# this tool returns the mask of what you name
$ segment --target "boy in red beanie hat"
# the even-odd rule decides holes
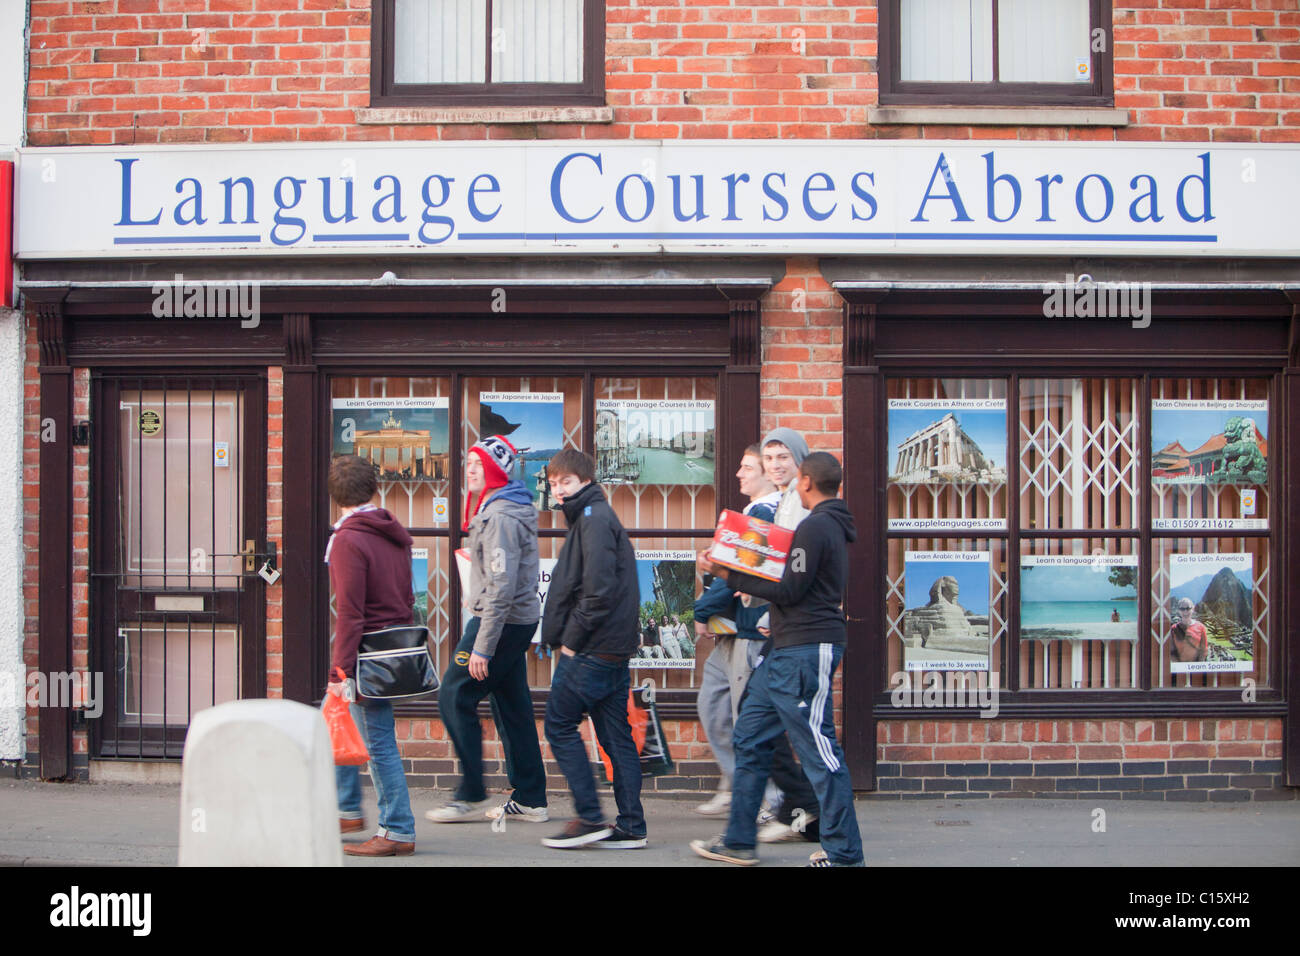
[[[471,615],[443,678],[439,696],[440,713],[461,763],[462,778],[450,804],[426,813],[426,818],[440,824],[506,816],[530,822],[547,821],[546,782],[527,677],[526,656],[539,620],[537,518],[533,500],[522,482],[511,478],[518,452],[503,436],[489,436],[472,445],[466,460],[466,494],[463,517],[471,569],[467,605]],[[507,772],[514,790],[506,803],[481,811],[487,796],[483,781],[481,727],[477,714],[478,703],[490,696],[492,712],[505,748]]]

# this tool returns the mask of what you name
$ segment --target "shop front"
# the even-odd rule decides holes
[[[412,531],[415,602],[445,667],[464,622],[459,564],[464,452],[483,434],[509,436],[540,515],[541,591],[564,534],[540,468],[561,447],[586,450],[637,551],[643,628],[632,674],[664,719],[677,766],[656,788],[702,790],[716,777],[696,721],[695,697],[707,649],[693,630],[694,553],[709,544],[719,509],[741,505],[733,473],[744,449],[776,424],[812,428],[783,405],[819,363],[836,382],[814,395],[843,418],[839,432],[813,436],[845,460],[844,496],[857,520],[840,719],[856,787],[880,795],[1067,793],[1179,792],[1293,797],[1295,779],[1299,530],[1289,486],[1297,468],[1297,262],[1258,194],[1222,173],[1237,161],[1232,149],[930,144],[545,144],[528,145],[28,150],[20,157],[18,243],[30,337],[27,422],[66,437],[28,448],[28,493],[40,499],[40,549],[30,550],[28,649],[44,672],[85,670],[105,676],[102,715],[77,706],[28,712],[42,777],[78,775],[93,762],[177,759],[191,715],[222,700],[269,695],[316,702],[325,684],[333,610],[323,553],[335,518],[323,481],[332,455],[358,453],[376,465],[382,504]],[[433,701],[399,708],[399,739],[415,785],[445,785],[456,768]],[[839,362],[778,358],[817,324]],[[555,660],[536,644],[528,666],[539,718]],[[60,194],[43,194],[44,153],[59,155]],[[834,290],[828,325],[807,300],[815,284]],[[1273,151],[1264,167],[1271,177],[1296,166],[1296,151]]]

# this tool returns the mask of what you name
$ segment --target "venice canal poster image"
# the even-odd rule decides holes
[[[712,400],[602,400],[596,402],[595,438],[597,482],[608,485],[712,485],[714,481],[715,435],[715,406]]]
[[[373,462],[382,481],[446,481],[449,477],[449,410],[447,397],[386,397],[382,398],[334,398],[332,404],[332,454],[337,455],[354,454]]]
[[[535,506],[545,509],[551,504],[544,466],[564,445],[564,394],[559,392],[481,392],[479,396],[479,439],[496,434],[506,438],[519,452],[518,473],[509,477],[521,479],[533,497]]]

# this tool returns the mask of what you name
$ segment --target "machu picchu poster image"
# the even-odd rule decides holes
[[[1152,400],[1152,480],[1156,493],[1167,497],[1183,487],[1191,491],[1202,488],[1217,498],[1217,512],[1208,514],[1219,522],[1211,527],[1230,529],[1265,528],[1268,522],[1256,518],[1257,498],[1268,488],[1269,424],[1267,400]],[[1194,527],[1168,516],[1152,523],[1156,529]]]
[[[1253,555],[1248,553],[1169,554],[1167,609],[1170,621],[1168,632],[1162,638],[1171,663],[1170,672],[1174,674],[1226,671],[1251,672],[1254,668],[1254,580]]]
[[[904,610],[902,620],[905,669],[909,671],[985,671],[989,669],[990,641],[990,556],[988,551],[958,551],[940,552],[906,551],[904,570]]]

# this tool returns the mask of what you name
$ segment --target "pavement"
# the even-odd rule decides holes
[[[857,801],[856,810],[868,866],[1270,867],[1300,865],[1300,801],[1214,805],[1137,801],[987,799],[975,800]],[[180,787],[166,784],[68,783],[0,780],[0,866],[175,866],[178,853]],[[344,859],[347,866],[609,866],[720,867],[693,854],[689,840],[714,837],[725,829],[725,818],[704,818],[693,811],[699,800],[646,796],[649,846],[637,851],[553,850],[540,846],[540,838],[558,831],[572,811],[567,795],[552,795],[550,823],[509,822],[504,832],[494,832],[487,823],[435,824],[424,820],[424,812],[450,800],[448,791],[412,790],[412,802],[417,820],[417,849],[412,857],[375,860]],[[759,846],[760,861],[771,866],[803,865],[816,845],[800,842]],[[364,808],[369,825],[375,821],[374,793],[367,787]],[[612,795],[604,790],[601,800],[612,810]],[[360,843],[368,832],[346,838]]]

